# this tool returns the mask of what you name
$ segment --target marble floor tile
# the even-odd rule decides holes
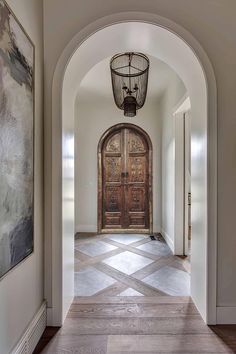
[[[128,251],[119,254],[115,256],[110,257],[102,262],[122,272],[129,275],[143,268],[149,264],[153,262],[153,260],[147,258],[133,253]]]
[[[116,280],[107,275],[100,271],[92,267],[88,267],[80,270],[79,272],[75,272],[75,296],[91,296],[102,290],[115,283],[117,281]]]
[[[145,235],[137,234],[111,234],[106,237],[114,241],[118,242],[122,244],[128,245],[135,242],[143,240],[146,236]]]
[[[93,257],[101,255],[113,250],[117,249],[117,247],[113,246],[101,241],[95,241],[97,242],[83,243],[79,244],[75,246],[75,249],[89,256]]]
[[[77,258],[75,256],[74,261],[75,264],[81,263],[81,261]]]
[[[144,296],[144,295],[132,288],[129,288],[119,294],[117,295],[120,296]]]
[[[187,272],[168,266],[166,266],[153,273],[142,280],[145,283],[169,295],[174,296],[190,296],[190,276]]]
[[[166,256],[172,254],[172,253],[169,247],[166,243],[158,241],[151,241],[149,242],[137,247],[139,249],[155,255],[162,256]]]

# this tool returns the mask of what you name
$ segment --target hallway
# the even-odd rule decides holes
[[[39,348],[50,339],[51,335],[55,330],[49,328],[45,333],[43,338],[35,353],[52,354],[74,353],[78,354],[95,353],[103,354],[124,353],[195,353],[234,353],[236,349],[235,332],[235,327],[219,326],[212,329],[205,325],[192,301],[189,296],[190,276],[190,265],[188,260],[173,256],[169,248],[161,237],[152,242],[148,235],[94,235],[78,235],[75,241],[75,298],[64,325],[57,333],[42,352]]]

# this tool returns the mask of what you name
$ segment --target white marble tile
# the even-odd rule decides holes
[[[116,280],[92,267],[87,267],[89,268],[82,269],[78,272],[75,272],[75,296],[91,296],[102,290],[115,283],[117,281]]]
[[[143,240],[146,236],[145,235],[137,234],[112,234],[114,235],[110,235],[106,238],[108,238],[114,241],[118,242],[122,244],[128,245],[135,242]]]
[[[144,295],[132,288],[129,288],[119,294],[118,296],[144,296]]]
[[[92,257],[101,255],[113,250],[117,249],[117,247],[113,246],[101,241],[97,241],[95,242],[85,243],[79,244],[75,246],[75,249],[87,255]]]
[[[153,273],[142,280],[145,283],[169,295],[174,296],[190,296],[190,276],[188,273],[169,266],[166,266]]]
[[[149,264],[153,262],[153,260],[147,258],[133,253],[128,251],[119,254],[115,256],[110,257],[102,262],[122,272],[129,275],[143,268]]]
[[[137,248],[141,250],[155,255],[162,256],[166,256],[172,254],[172,253],[169,247],[166,243],[158,241],[151,241],[149,242],[144,244],[137,247]]]

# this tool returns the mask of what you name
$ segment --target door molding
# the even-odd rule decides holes
[[[97,215],[98,223],[98,233],[135,233],[139,232],[144,233],[153,233],[153,149],[151,140],[148,134],[140,127],[136,125],[129,123],[120,123],[113,126],[106,130],[100,139],[98,146],[97,154],[98,168],[98,190],[97,197],[98,211]],[[149,229],[109,229],[103,230],[102,226],[103,210],[103,176],[102,155],[103,147],[106,140],[109,136],[122,129],[131,129],[142,135],[146,142],[148,147],[149,164],[148,179],[148,186],[149,218]]]

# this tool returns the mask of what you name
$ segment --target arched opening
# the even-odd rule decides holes
[[[147,133],[139,127],[129,123],[122,123],[108,129],[100,139],[98,147],[98,233],[105,233],[114,232],[121,233],[152,233],[153,228],[152,223],[152,143]]]
[[[65,154],[68,144],[72,145],[74,134],[74,104],[77,88],[82,78],[88,70],[101,60],[119,51],[124,51],[132,46],[134,50],[141,51],[158,58],[166,63],[176,71],[183,81],[188,91],[192,106],[192,128],[191,139],[193,148],[191,160],[192,168],[192,216],[193,220],[192,229],[193,238],[192,251],[192,282],[191,295],[202,316],[207,323],[215,323],[216,303],[216,226],[214,219],[216,212],[216,157],[214,151],[216,144],[216,95],[214,75],[210,64],[203,50],[191,35],[175,24],[168,22],[164,19],[147,14],[118,14],[113,18],[105,18],[86,28],[84,32],[78,34],[65,50],[58,63],[54,78],[53,89],[53,140],[52,144],[53,154],[53,176],[54,184],[52,190],[53,218],[52,247],[52,285],[49,300],[52,310],[52,324],[62,324],[73,297],[73,259],[74,217],[73,200],[67,209],[64,185],[66,173]],[[107,43],[95,54],[96,43]],[[124,38],[122,34],[128,30],[129,35],[125,44],[120,41]],[[61,145],[64,155],[59,154]],[[61,242],[58,250],[58,236]],[[62,106],[59,102],[62,97]],[[62,170],[62,175],[57,171]]]

